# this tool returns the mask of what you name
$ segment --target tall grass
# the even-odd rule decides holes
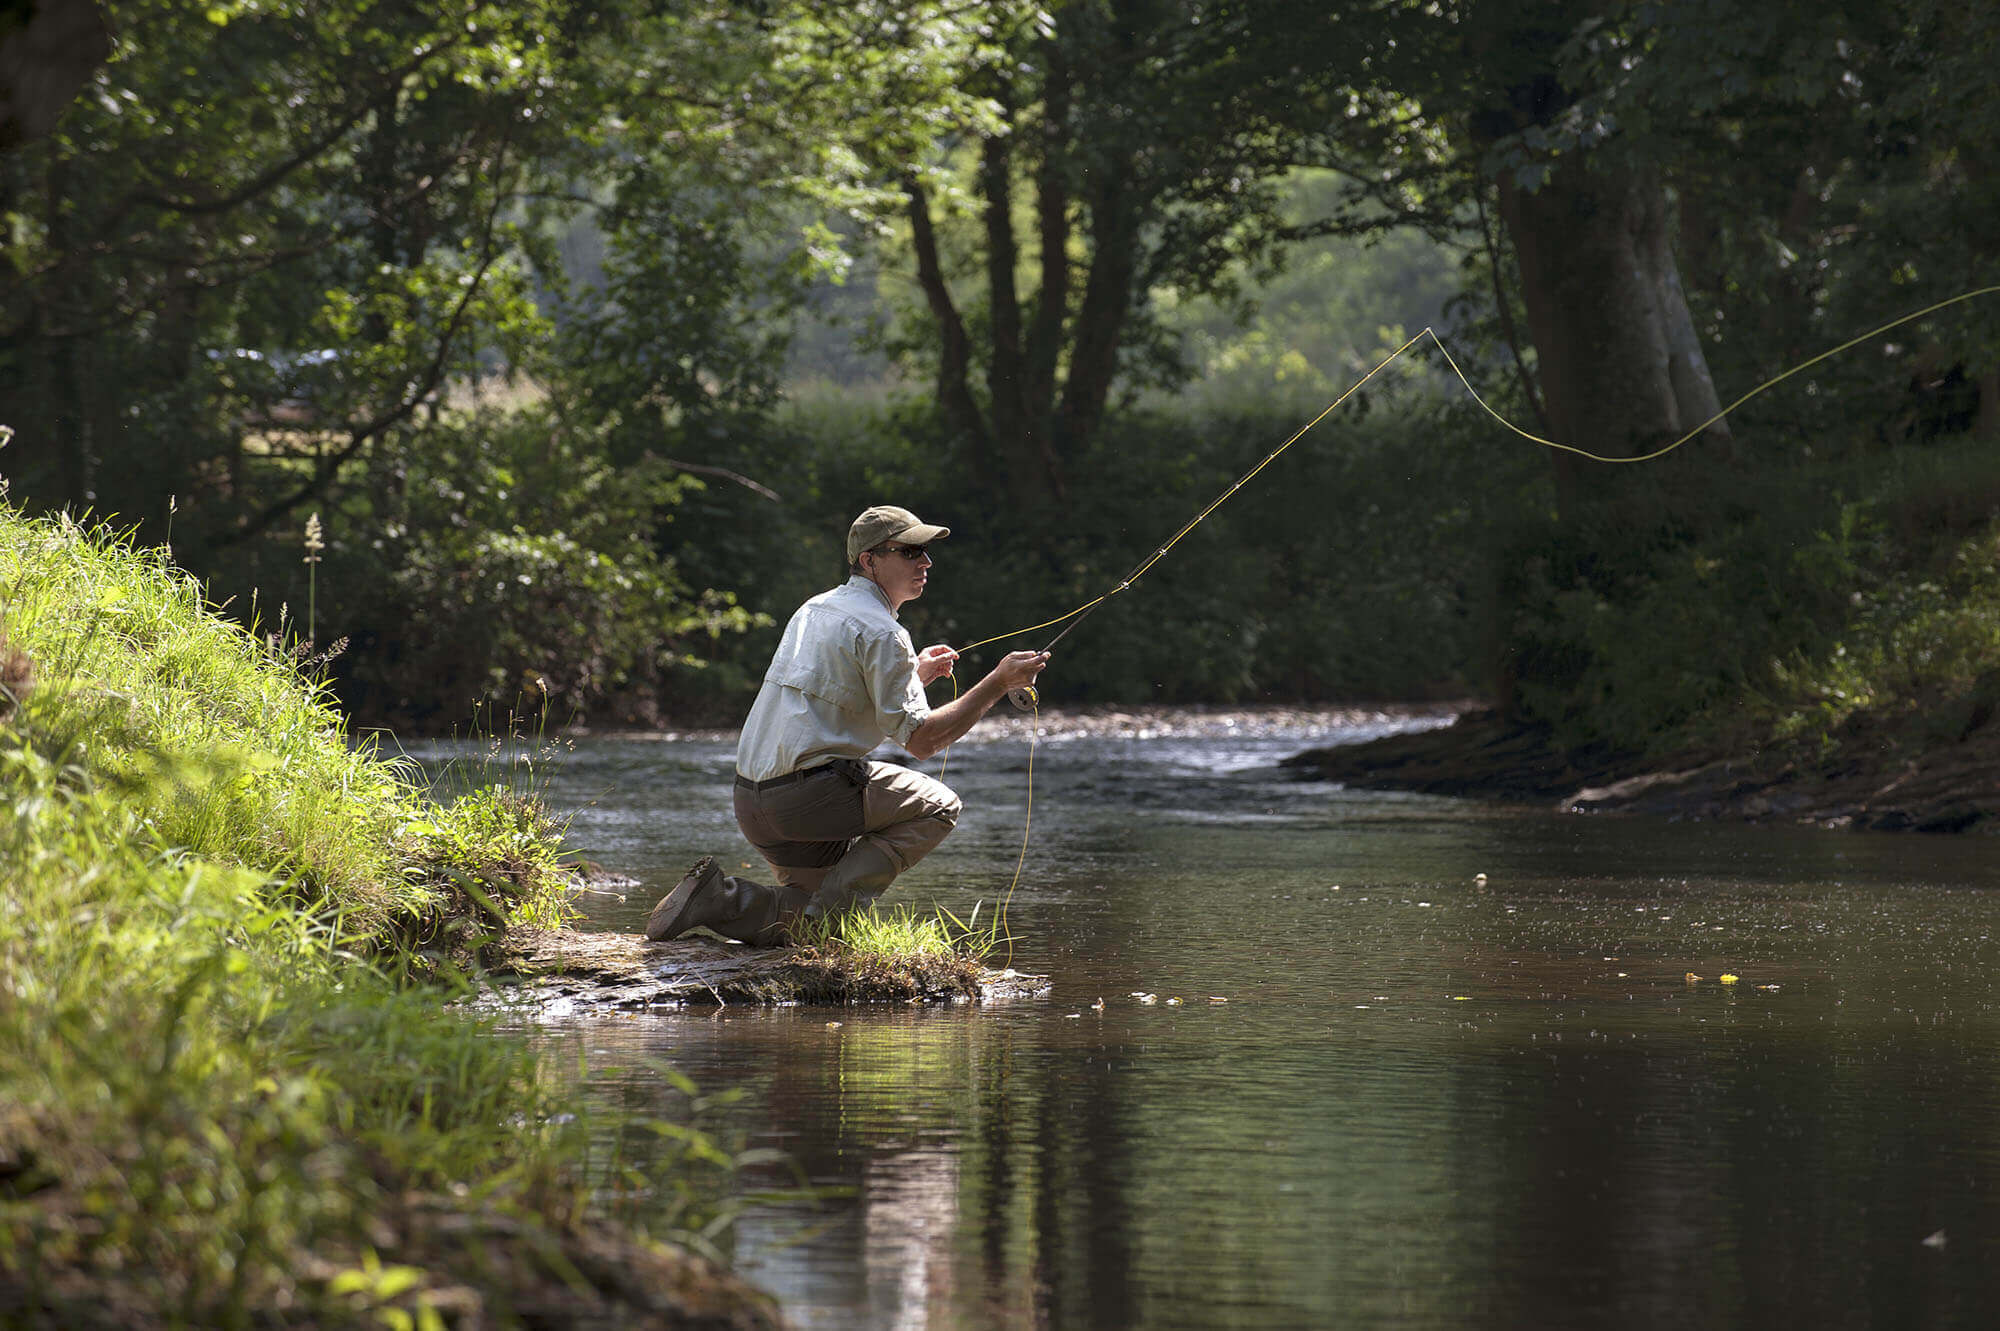
[[[600,1184],[604,1132],[570,1111],[574,1087],[453,998],[464,989],[449,961],[469,959],[485,931],[516,921],[555,922],[565,912],[559,825],[521,791],[475,791],[445,807],[425,800],[414,766],[351,742],[323,695],[282,650],[211,613],[196,586],[161,555],[65,519],[28,520],[0,506],[0,796],[12,814],[0,822],[0,1319],[54,1326],[436,1325],[471,1280],[439,1238],[497,1214],[559,1255],[562,1234],[601,1215]],[[721,1186],[704,1176],[691,1206],[686,1188],[653,1190],[674,1207],[627,1210],[632,1223],[699,1234],[711,1221]],[[730,1157],[696,1129],[652,1163],[684,1180]],[[498,1303],[481,1315],[509,1324]]]

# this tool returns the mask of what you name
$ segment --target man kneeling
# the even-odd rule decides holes
[[[923,688],[950,672],[958,653],[942,644],[917,652],[898,618],[901,606],[923,594],[932,562],[928,547],[949,535],[949,528],[923,523],[907,509],[881,505],[864,511],[850,526],[846,546],[849,577],[842,586],[808,599],[790,620],[739,738],[733,803],[738,826],[771,866],[775,886],[724,874],[711,856],[702,858],[653,909],[646,928],[649,940],[673,939],[699,926],[744,943],[776,946],[799,917],[825,917],[871,902],[950,833],[962,805],[943,782],[899,765],[866,759],[886,739],[893,739],[918,759],[930,758],[963,735],[1012,688],[1031,683],[1048,663],[1048,653],[1012,652],[966,694],[932,710]]]

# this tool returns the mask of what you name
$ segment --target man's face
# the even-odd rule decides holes
[[[863,554],[864,567],[894,606],[899,606],[920,596],[924,590],[932,562],[925,547],[908,545],[893,540]]]

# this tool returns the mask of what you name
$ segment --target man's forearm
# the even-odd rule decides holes
[[[974,724],[999,701],[1006,691],[1006,683],[996,672],[988,675],[959,697],[933,710],[927,719],[914,730],[905,746],[912,755],[920,760],[932,757],[969,731]]]

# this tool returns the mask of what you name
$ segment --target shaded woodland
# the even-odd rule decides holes
[[[1434,323],[1480,396],[1523,429],[1604,457],[1638,456],[1697,427],[1735,397],[1861,331],[1996,281],[1994,19],[1943,4],[1370,3],[1308,11],[1283,3],[477,3],[116,0],[109,56],[59,121],[0,161],[9,263],[0,274],[0,471],[25,511],[90,511],[165,547],[241,619],[324,671],[358,719],[441,731],[508,707],[602,725],[734,720],[792,603],[837,578],[839,530],[867,502],[901,501],[956,528],[934,595],[910,612],[918,636],[962,642],[1046,619],[1094,596],[1417,328]],[[1992,523],[2000,496],[2000,298],[1979,298],[1894,329],[1785,381],[1662,460],[1623,468],[1528,444],[1480,409],[1434,353],[1410,356],[1326,422],[1070,644],[1046,691],[1057,702],[1474,696],[1582,742],[1654,747],[1723,726],[1824,730],[1865,706],[1985,696],[2000,617]]]

